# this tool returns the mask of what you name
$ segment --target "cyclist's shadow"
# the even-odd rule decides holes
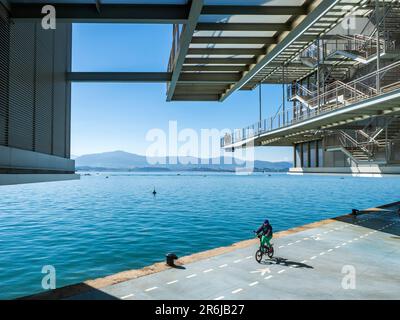
[[[288,267],[299,268],[313,268],[312,266],[304,263],[293,261],[290,260],[285,258],[279,257],[274,257],[270,259],[262,259],[264,260],[260,262],[261,264],[270,265],[280,265]]]

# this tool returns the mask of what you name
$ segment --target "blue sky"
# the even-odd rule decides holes
[[[165,102],[166,84],[77,83],[72,85],[72,154],[77,155],[92,153],[120,150],[141,154],[145,154],[150,142],[145,139],[147,132],[155,127],[168,131],[169,121],[177,121],[178,129],[192,128],[198,132],[202,129],[211,129],[240,128],[256,122],[258,118],[258,91],[237,91],[224,102]],[[172,30],[170,25],[88,24],[76,24],[73,28],[73,71],[165,71],[169,56]],[[272,115],[281,102],[281,86],[263,85],[263,116]],[[256,159],[275,161],[292,160],[291,148],[260,147],[256,149],[255,155]]]

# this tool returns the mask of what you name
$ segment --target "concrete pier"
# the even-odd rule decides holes
[[[400,217],[397,211],[400,207],[400,203],[369,209],[356,216],[348,215],[319,222],[275,234],[273,241],[276,255],[273,259],[265,258],[260,265],[255,260],[254,255],[258,247],[257,239],[236,244],[231,247],[217,249],[180,259],[181,265],[177,268],[169,268],[162,263],[139,270],[130,271],[41,294],[28,298],[39,299],[121,299],[125,300],[140,299],[195,299],[218,300],[251,299],[398,299],[400,291]]]

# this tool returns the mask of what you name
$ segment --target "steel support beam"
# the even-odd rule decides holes
[[[236,65],[234,64],[245,65],[252,64],[256,62],[256,58],[186,58],[184,62],[186,64],[223,64]]]
[[[159,83],[170,82],[172,78],[172,73],[164,72],[69,72],[67,75],[67,80],[74,82],[121,82],[144,83]],[[240,79],[240,73],[182,73],[179,78],[179,82],[186,83],[233,83]]]
[[[184,86],[182,89],[181,86],[178,86],[175,91],[175,95],[181,94],[181,95],[190,93],[191,94],[221,94],[223,91],[224,90],[219,87],[212,87],[204,88],[200,86],[196,85],[194,85],[191,87]]]
[[[227,84],[207,83],[195,83],[197,84],[189,83],[181,83],[176,89],[176,94],[181,93],[187,94],[188,92],[192,93],[220,93],[224,91],[228,86]]]
[[[340,1],[338,0],[324,0],[314,9],[308,13],[304,13],[308,15],[275,46],[271,49],[270,49],[268,53],[258,60],[254,67],[249,71],[244,73],[242,79],[233,85],[226,93],[221,96],[221,101],[225,100],[229,96],[235,91],[239,89],[252,79],[255,75],[267,65],[271,62],[280,54],[291,44],[301,37],[305,31],[309,28],[321,17],[325,14]]]
[[[202,14],[206,15],[210,14],[217,15],[304,15],[308,13],[305,7],[299,6],[252,6],[216,5],[208,5],[203,7]]]
[[[235,65],[229,66],[224,66],[226,65],[220,66],[213,65],[207,66],[187,65],[182,66],[182,71],[196,72],[240,72],[247,71],[249,67],[245,66],[238,66],[240,65],[233,66]]]
[[[279,31],[277,32],[284,31],[290,31],[290,26],[285,23],[199,23],[196,28],[196,30],[201,31]]]
[[[173,73],[163,72],[68,72],[67,75],[67,80],[74,82],[126,82],[149,83],[164,83],[170,81]]]
[[[220,96],[219,94],[175,94],[172,100],[175,101],[218,101]]]
[[[177,54],[175,54],[175,60],[173,64],[171,81],[168,85],[167,94],[167,101],[171,101],[173,95],[178,81],[185,58],[188,52],[191,41],[199,18],[203,7],[203,0],[192,0],[187,24],[185,25],[180,38],[178,50]]]
[[[108,4],[102,3],[99,11],[94,4],[72,3],[62,3],[64,4],[48,2],[47,4],[53,5],[56,9],[57,17],[58,21],[63,21],[85,23],[111,22],[144,23],[156,23],[183,24],[187,21],[190,7],[187,5],[150,5],[128,4]],[[17,19],[40,19],[44,16],[41,12],[43,4],[37,3],[13,3],[11,6],[11,17]]]
[[[276,42],[275,38],[271,37],[211,37],[201,36],[197,36],[192,38],[192,43],[195,44],[276,44]]]
[[[179,78],[179,83],[197,83],[201,82],[206,83],[233,83],[239,80],[241,77],[240,73],[182,73]]]
[[[243,48],[193,48],[189,49],[187,54],[190,55],[258,55],[265,54],[265,49]]]

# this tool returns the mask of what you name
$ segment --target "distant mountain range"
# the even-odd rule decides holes
[[[234,159],[233,164],[224,164],[224,158],[202,159],[191,157],[178,157],[178,164],[173,163],[175,158],[167,157],[167,164],[150,164],[162,160],[166,160],[163,158],[152,158],[148,160],[145,156],[130,153],[122,151],[109,152],[94,154],[83,155],[75,158],[75,163],[78,170],[82,171],[91,170],[95,170],[99,171],[103,170],[132,171],[233,171],[238,167],[244,167],[243,163],[239,160]],[[293,164],[289,162],[272,162],[256,160],[253,167],[258,171],[287,171]]]

